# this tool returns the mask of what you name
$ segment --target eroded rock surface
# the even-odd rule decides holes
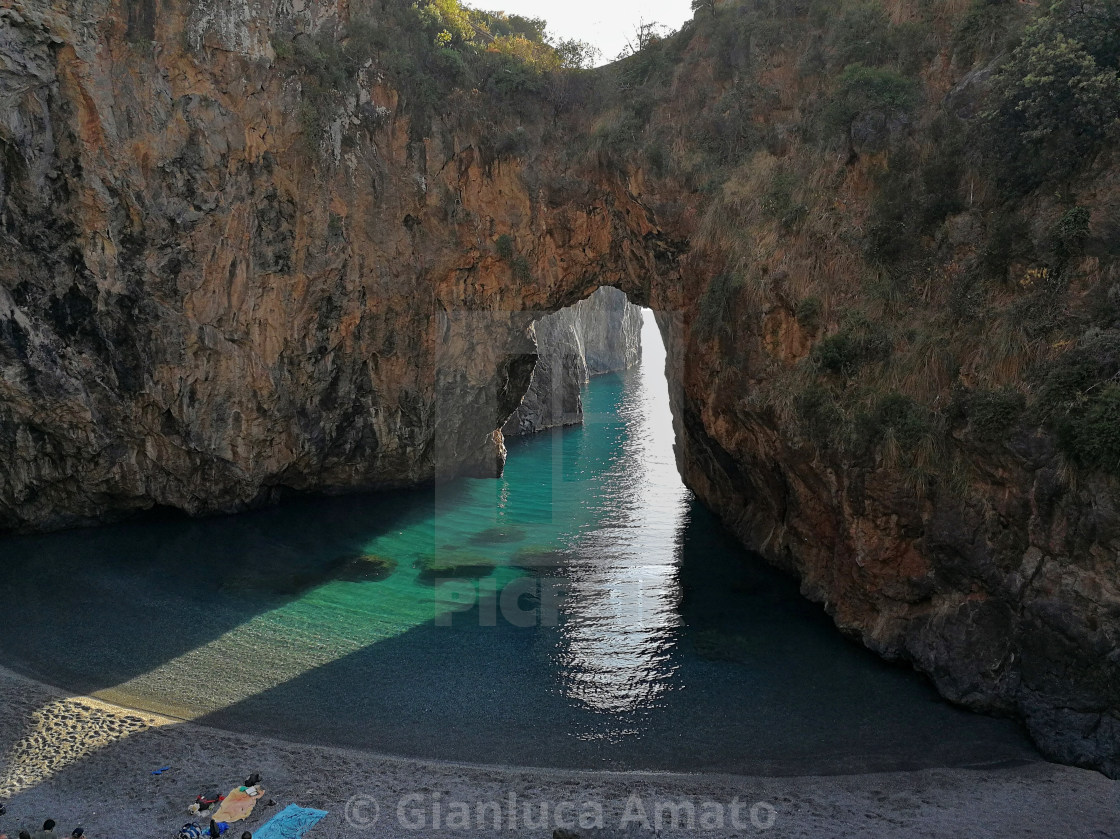
[[[657,276],[658,229],[624,184],[563,179],[557,159],[541,159],[529,179],[524,161],[494,159],[483,126],[470,123],[472,93],[425,140],[415,140],[407,116],[366,124],[363,114],[392,113],[397,96],[367,67],[355,96],[309,149],[299,77],[279,72],[254,33],[279,25],[272,3],[192,8],[189,17],[169,6],[141,19],[152,46],[134,34],[138,4],[105,1],[75,4],[69,15],[22,3],[0,15],[3,111],[2,222],[0,245],[0,527],[28,529],[77,525],[163,505],[196,514],[236,511],[274,499],[285,490],[336,491],[409,485],[460,474],[497,475],[505,458],[500,429],[528,387],[536,349],[529,330],[540,313],[575,302],[617,276],[635,290]],[[283,19],[304,28],[345,13],[347,5],[319,2]],[[499,232],[511,238],[533,275],[521,279],[494,248]]]

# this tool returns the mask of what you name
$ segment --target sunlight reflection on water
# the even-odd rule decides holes
[[[626,424],[627,431],[603,481],[601,525],[582,536],[576,546],[577,563],[572,569],[571,597],[566,601],[558,653],[565,694],[590,708],[607,713],[632,712],[656,702],[671,686],[674,673],[672,650],[680,620],[679,536],[688,507],[689,493],[682,483],[672,456],[673,434],[665,375],[665,351],[653,314],[646,310],[642,327],[643,359],[639,372],[626,378],[616,416]],[[599,724],[581,736],[611,740],[633,730],[620,717],[618,726]],[[609,422],[611,417],[589,416],[588,423]]]

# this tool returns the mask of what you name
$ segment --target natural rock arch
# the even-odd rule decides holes
[[[1074,488],[1060,484],[1053,445],[1043,434],[1026,437],[975,481],[975,504],[946,494],[933,502],[878,464],[847,464],[800,437],[751,397],[754,384],[805,354],[809,343],[776,281],[749,299],[729,292],[725,260],[696,244],[707,196],[646,175],[639,162],[570,155],[562,124],[536,125],[521,156],[497,153],[491,126],[470,117],[482,100],[467,90],[425,130],[405,116],[397,94],[374,76],[363,75],[361,95],[311,150],[301,122],[301,89],[269,61],[272,5],[247,3],[229,17],[169,6],[150,16],[158,48],[147,52],[128,42],[128,4],[97,0],[78,19],[23,3],[23,14],[0,16],[4,44],[21,62],[0,80],[0,224],[0,529],[39,529],[99,521],[160,505],[196,514],[230,512],[273,500],[285,489],[328,492],[410,485],[465,472],[492,474],[501,462],[496,430],[524,390],[533,350],[526,331],[536,313],[558,309],[609,283],[659,313],[673,374],[679,462],[686,481],[744,541],[800,576],[805,594],[825,603],[840,626],[886,656],[911,659],[952,699],[1020,716],[1052,755],[1120,772],[1120,664],[1100,652],[1115,647],[1117,508],[1113,482],[1094,474]],[[697,328],[706,301],[720,306],[724,333]],[[308,27],[344,8],[325,1],[308,7]]]

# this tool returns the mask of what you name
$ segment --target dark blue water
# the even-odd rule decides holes
[[[506,475],[499,481],[466,480],[430,491],[301,501],[258,513],[203,521],[151,522],[1,541],[0,662],[65,688],[230,729],[303,741],[355,745],[401,755],[537,766],[792,773],[823,773],[966,765],[1039,758],[1014,724],[952,709],[915,673],[888,665],[840,637],[819,608],[800,599],[796,585],[741,549],[681,484],[672,459],[672,432],[658,335],[646,329],[646,360],[641,369],[597,379],[586,389],[587,424],[511,443]]]

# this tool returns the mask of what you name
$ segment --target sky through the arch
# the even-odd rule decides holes
[[[635,27],[643,20],[647,22],[656,21],[676,30],[685,21],[691,18],[690,0],[568,0],[562,3],[551,0],[473,0],[466,4],[475,8],[546,19],[550,33],[557,38],[574,38],[594,44],[602,53],[598,63],[612,62],[633,36]]]

